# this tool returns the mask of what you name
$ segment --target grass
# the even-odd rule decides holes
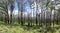
[[[22,26],[18,24],[17,23],[12,25],[8,25],[0,21],[0,33],[44,33],[45,32],[44,29],[44,25],[43,27],[39,27],[37,26],[38,27],[34,26],[29,28],[26,26]],[[51,26],[51,30],[52,28],[51,32],[50,30],[46,32],[48,33],[52,33],[52,30],[54,30],[54,32],[53,33],[60,33],[60,25],[56,25],[55,23],[54,27],[54,29],[52,24]]]

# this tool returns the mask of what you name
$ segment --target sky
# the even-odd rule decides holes
[[[18,5],[16,1],[14,3],[14,8],[13,12],[15,15],[18,14]],[[8,11],[10,15],[10,7],[8,5]]]
[[[27,13],[33,14],[31,13],[32,11],[30,9],[30,4],[28,2],[25,7],[25,12],[23,13],[27,15]],[[17,15],[18,13],[18,5],[16,1],[15,1],[14,5],[15,4],[13,12],[14,15]],[[8,11],[10,15],[10,10],[9,9],[11,8],[8,8],[9,11]]]
[[[18,5],[16,1],[15,2],[15,6],[14,10],[18,10]]]
[[[29,12],[33,17],[33,11],[34,13],[35,14],[36,14],[36,8],[34,10],[34,11],[30,9],[30,5],[27,1],[27,3],[25,7],[25,13],[23,13],[27,15]],[[15,2],[15,7],[13,12],[16,16],[18,13],[18,5],[16,1]],[[39,7],[39,12],[37,13],[41,13],[41,7]],[[36,7],[36,3],[35,3],[34,7]],[[45,7],[46,6],[42,7],[45,8]],[[10,9],[9,12],[10,14]],[[55,0],[51,0],[53,1]],[[58,8],[57,6],[56,8]],[[35,16],[36,16],[37,15],[35,15]]]
[[[25,7],[25,12],[23,13],[27,15],[29,12],[31,14],[30,17],[32,15],[33,18],[33,13],[30,8],[30,3],[29,5],[28,1]],[[15,5],[13,13],[15,15],[19,14],[18,13],[18,5],[16,1],[15,0]],[[10,11],[9,9],[9,13],[10,15]]]
[[[28,2],[25,7],[25,9],[27,12],[30,8],[30,4]],[[18,5],[16,1],[15,2],[15,6],[14,10],[18,10]]]
[[[35,10],[31,10],[30,7],[30,3],[29,5],[28,1],[25,7],[25,14],[31,13],[29,14],[31,14],[33,18],[33,13],[34,11],[34,16],[36,16],[36,8],[33,9]],[[18,13],[18,5],[16,1],[15,2],[15,7],[13,12],[16,16]],[[36,1],[35,3],[34,1],[35,5],[31,8],[36,7]],[[39,6],[39,10],[41,14],[41,8]],[[9,12],[10,14],[10,11]],[[38,13],[39,13],[39,12],[38,11]]]

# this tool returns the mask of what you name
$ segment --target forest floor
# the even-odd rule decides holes
[[[27,26],[22,26],[17,23],[12,25],[8,25],[0,21],[0,33],[46,33],[46,32],[44,29],[43,27],[45,26],[42,27],[34,26],[28,28]],[[54,24],[54,28],[52,24],[51,26],[52,30],[50,31],[51,30],[47,31],[47,33],[53,33],[51,32],[56,33],[60,33],[60,25],[58,25]]]

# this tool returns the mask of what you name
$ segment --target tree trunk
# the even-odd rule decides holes
[[[30,22],[29,13],[28,16],[28,27],[30,27]]]
[[[21,4],[21,24],[23,27],[23,6]]]
[[[19,14],[20,8],[20,4],[18,2],[18,22],[20,25],[20,18]]]
[[[9,24],[13,23],[12,22],[12,10],[10,16],[10,20]]]
[[[7,17],[7,24],[9,24],[9,14]]]

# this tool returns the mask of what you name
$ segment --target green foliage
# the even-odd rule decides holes
[[[3,22],[0,21],[0,33],[43,33],[47,31],[47,33],[53,33],[51,32],[55,33],[59,33],[60,29],[59,27],[60,25],[58,25],[54,24],[54,28],[52,23],[51,28],[50,27],[48,31],[46,28],[46,26],[45,28],[43,24],[43,27],[34,26],[29,28],[29,30],[27,26],[22,26],[17,23],[16,23],[12,25],[8,25]]]

